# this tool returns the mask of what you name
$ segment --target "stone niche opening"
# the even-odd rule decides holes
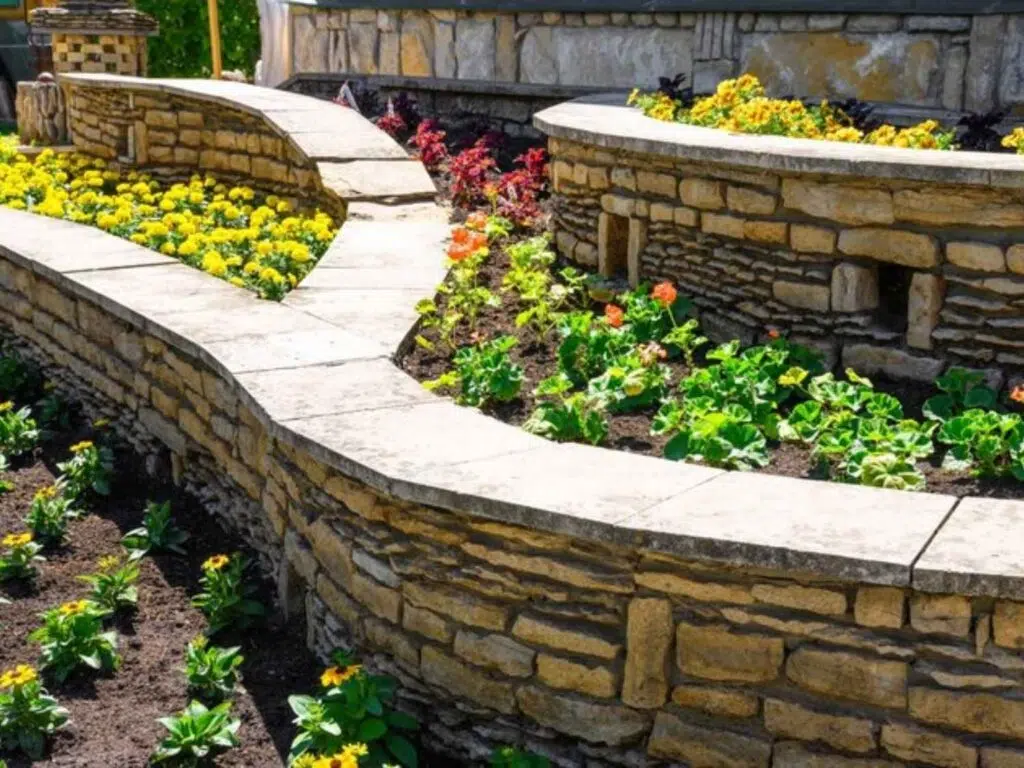
[[[598,270],[604,277],[628,277],[629,267],[629,244],[630,218],[606,212],[602,212],[599,217],[598,226]]]
[[[874,273],[877,284],[878,305],[875,314],[875,322],[885,330],[901,334],[906,333],[908,326],[910,291],[915,270],[899,264],[879,263]]]

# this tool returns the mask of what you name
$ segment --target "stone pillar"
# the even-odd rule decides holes
[[[18,84],[17,101],[18,130],[20,142],[25,145],[34,144],[48,146],[55,146],[69,143],[65,104],[63,92],[51,74],[42,72],[36,82],[22,82]]]
[[[59,74],[65,72],[84,72],[144,76],[148,73],[147,37],[158,34],[158,23],[150,16],[136,10],[130,0],[61,0],[56,7],[41,7],[31,12],[29,22],[33,33],[47,33],[51,35],[54,71]]]

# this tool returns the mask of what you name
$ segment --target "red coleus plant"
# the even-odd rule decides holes
[[[471,147],[464,150],[453,157],[449,165],[449,172],[451,179],[451,189],[454,204],[467,208],[483,202],[486,198],[485,194],[491,173],[495,167],[496,163],[486,143],[480,140]]]
[[[406,122],[401,115],[396,112],[392,111],[380,117],[375,122],[376,126],[393,138],[397,139],[409,129]]]
[[[418,151],[419,158],[428,171],[437,171],[445,162],[448,158],[448,152],[445,144],[446,132],[439,129],[436,121],[428,119],[420,122],[410,142]]]

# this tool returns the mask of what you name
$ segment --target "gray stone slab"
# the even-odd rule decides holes
[[[257,409],[275,421],[282,422],[374,409],[430,402],[436,402],[436,396],[424,389],[421,384],[395,366],[389,359],[345,363],[338,365],[324,365],[240,374],[236,378]]]
[[[430,466],[408,479],[428,487],[426,503],[452,509],[471,509],[476,514],[566,534],[617,541],[622,544],[639,543],[641,536],[636,532],[616,525],[623,520],[673,496],[700,485],[723,473],[719,470],[583,445],[547,443],[535,450],[497,458],[443,466]]]
[[[414,220],[423,223],[431,222],[449,227],[449,213],[445,208],[434,202],[408,202],[400,204],[390,205],[371,202],[354,201],[348,205],[346,223],[381,221],[393,222]]]
[[[151,332],[161,338],[168,332],[188,341],[201,345],[213,342],[249,338],[255,344],[260,343],[259,339],[267,334],[292,331],[326,331],[332,328],[329,323],[298,310],[273,302],[254,299],[245,305],[157,315],[151,319]]]
[[[678,158],[688,162],[730,165],[757,170],[903,179],[957,185],[996,186],[1006,188],[1024,188],[1024,157],[995,153],[967,152],[912,151],[898,148],[765,136],[746,135],[655,120],[625,105],[625,94],[616,93],[582,98],[543,110],[534,116],[534,127],[550,136],[613,149]]]
[[[552,45],[560,84],[587,86],[606,86],[612,88],[657,87],[659,77],[668,71],[684,74],[689,77],[693,67],[694,34],[692,29],[651,27],[573,27],[556,26],[553,31]]]
[[[331,131],[291,132],[290,137],[292,141],[307,158],[318,161],[344,161],[364,159],[408,159],[408,153],[378,129],[371,125],[372,135],[369,130],[351,131],[341,134]]]
[[[345,267],[332,267],[328,265],[320,265],[302,282],[305,287],[313,289],[407,289],[422,292],[421,298],[433,296],[437,285],[444,279],[447,271],[440,263],[432,267],[391,265],[387,266]]]
[[[432,181],[421,163],[415,160],[360,160],[344,163],[321,162],[316,165],[324,187],[334,192],[347,201],[372,201],[391,202],[434,199],[436,190]]]
[[[250,372],[297,368],[313,365],[338,364],[356,360],[386,357],[390,350],[345,330],[333,327],[327,330],[321,329],[291,332],[275,332],[262,337],[257,345],[245,339],[211,342],[203,345],[207,352],[223,369],[235,375]]]
[[[1024,501],[974,498],[966,498],[961,501],[920,557],[914,567],[913,584],[915,588],[930,592],[955,592],[961,594],[1005,597],[1020,600],[1024,599],[1024,509]]]
[[[393,351],[398,349],[418,319],[414,306],[425,295],[421,290],[385,289],[325,289],[307,288],[301,285],[284,299],[284,304],[300,309],[337,327],[343,328]]]
[[[347,220],[317,266],[317,270],[344,267],[377,268],[397,267],[440,270],[443,277],[446,246],[450,231],[447,221],[413,219],[388,221]]]
[[[451,465],[512,454],[537,448],[543,441],[513,426],[486,418],[477,412],[441,400],[420,405],[360,411],[353,413],[293,421],[271,427],[276,438],[291,439],[314,456],[348,475],[382,490],[415,501],[422,491],[419,486],[406,480],[432,466]]]
[[[684,556],[740,565],[809,572],[854,581],[900,585],[909,585],[913,563],[956,502],[955,498],[936,494],[900,492],[818,481],[803,480],[753,473],[730,472],[622,521],[622,525],[645,534],[647,547]]]

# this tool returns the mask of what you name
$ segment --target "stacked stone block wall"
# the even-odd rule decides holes
[[[94,35],[73,32],[69,33],[54,33],[51,38],[54,72],[78,72],[115,74],[144,77],[148,70],[148,46],[146,37],[134,34],[119,34],[111,33]]]
[[[280,131],[260,116],[240,107],[228,106],[211,99],[141,87],[103,87],[76,81],[65,84],[69,130],[77,150],[129,166],[137,166],[167,179],[182,180],[197,172],[214,174],[219,179],[242,182],[270,192],[320,204],[335,215],[343,215],[343,205],[336,196],[323,189],[315,164]]]
[[[670,279],[695,300],[706,324],[717,337],[738,337],[749,343],[772,329],[782,329],[859,369],[897,371],[926,381],[935,378],[946,363],[1018,371],[1024,367],[1024,193],[1017,189],[976,188],[884,178],[862,178],[758,171],[605,149],[560,139],[551,139],[556,239],[562,255],[610,274],[623,268],[634,282]],[[616,221],[629,226],[624,235],[615,236]]]
[[[0,320],[9,338],[43,366],[62,394],[82,401],[90,417],[110,419],[115,433],[201,498],[260,552],[266,568],[279,573],[285,610],[306,612],[311,646],[324,654],[337,644],[358,648],[374,666],[399,676],[403,705],[422,717],[428,742],[448,753],[479,762],[493,743],[523,742],[565,766],[656,765],[663,761],[703,766],[841,766],[868,768],[906,764],[966,768],[1024,765],[1024,659],[1024,604],[1005,600],[925,594],[900,587],[815,578],[814,574],[731,568],[603,542],[567,537],[480,517],[469,510],[453,512],[416,505],[377,492],[273,432],[235,382],[167,338],[86,297],[65,279],[53,281],[5,256],[0,259]]]
[[[1011,107],[1024,101],[1024,80],[1014,63],[1024,48],[1024,15],[899,15],[824,13],[663,12],[605,13],[491,11],[309,8],[295,4],[292,13],[292,73],[340,73],[464,79],[491,82],[615,88],[654,87],[659,77],[682,73],[699,92],[712,89],[718,81],[749,70],[760,76],[774,94],[811,98],[852,97],[918,109],[985,111],[994,107]]]

